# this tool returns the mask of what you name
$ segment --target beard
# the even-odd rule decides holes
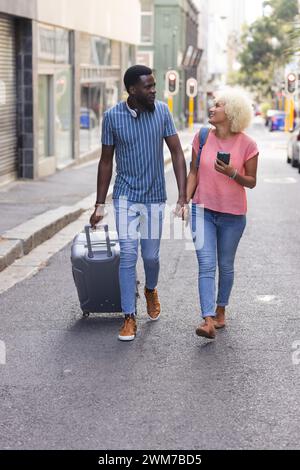
[[[146,106],[144,107],[148,110],[146,111],[153,112],[155,111],[155,103],[148,103],[144,105]]]
[[[149,102],[145,97],[138,99],[138,101],[146,110],[150,112],[154,112],[155,110],[155,102]]]

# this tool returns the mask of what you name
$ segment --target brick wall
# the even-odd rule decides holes
[[[16,22],[17,39],[16,43],[17,55],[17,120],[18,144],[18,176],[22,178],[34,178],[34,141],[33,104],[33,72],[32,21],[28,19],[17,19]]]

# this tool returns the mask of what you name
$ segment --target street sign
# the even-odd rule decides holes
[[[186,93],[188,97],[193,98],[197,96],[198,91],[198,87],[197,80],[194,78],[189,78],[186,83]]]
[[[166,74],[165,88],[168,96],[173,96],[177,94],[178,94],[179,88],[179,75],[177,71],[173,70],[168,70]]]

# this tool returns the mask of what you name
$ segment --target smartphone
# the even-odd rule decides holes
[[[220,152],[217,152],[217,159],[222,161],[224,163],[228,165],[230,161],[230,153],[222,152],[218,151]]]

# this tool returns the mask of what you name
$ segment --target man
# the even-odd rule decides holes
[[[159,251],[162,228],[163,211],[166,199],[164,171],[163,140],[165,140],[170,150],[179,193],[176,212],[178,216],[183,215],[186,198],[186,164],[181,146],[172,117],[165,103],[155,101],[156,89],[155,79],[150,68],[140,65],[129,67],[124,76],[124,83],[129,96],[127,100],[119,103],[104,114],[102,129],[102,151],[98,169],[97,190],[97,199],[94,212],[89,221],[94,228],[104,216],[105,202],[112,175],[114,150],[116,154],[116,177],[113,193],[113,198],[117,228],[120,244],[120,269],[119,273],[122,309],[126,318],[117,338],[123,341],[132,341],[135,337],[137,328],[135,305],[136,283],[136,266],[138,255],[138,230],[141,236],[141,250],[145,272],[145,294],[147,305],[147,312],[151,320],[158,320],[160,313],[160,304],[157,291],[159,268]]]

